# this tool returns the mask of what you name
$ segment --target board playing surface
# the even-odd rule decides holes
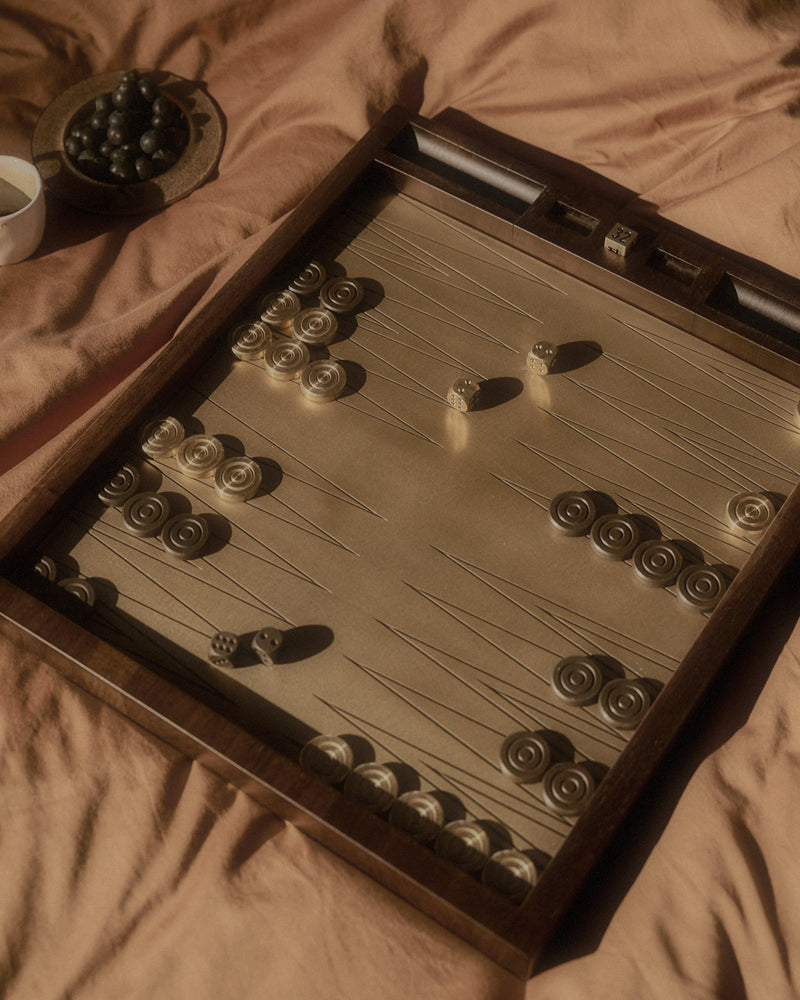
[[[121,511],[101,504],[94,481],[69,515],[40,542],[37,553],[54,559],[60,577],[88,577],[96,591],[92,627],[118,645],[170,668],[199,690],[209,684],[235,703],[250,727],[279,733],[300,746],[319,733],[343,736],[359,762],[386,763],[397,779],[397,793],[419,789],[436,794],[448,820],[462,817],[483,823],[495,849],[513,846],[543,864],[559,847],[574,821],[547,803],[541,780],[517,784],[499,766],[504,739],[517,732],[546,733],[556,758],[588,763],[597,782],[616,759],[632,732],[607,721],[597,704],[571,706],[552,689],[553,668],[565,657],[590,655],[603,665],[605,680],[641,678],[655,700],[707,620],[676,588],[646,585],[632,563],[603,556],[588,536],[569,536],[552,525],[550,502],[566,490],[591,494],[600,513],[632,515],[642,540],[676,542],[686,566],[713,567],[727,579],[742,567],[761,535],[730,522],[729,503],[751,493],[777,508],[797,481],[797,391],[791,385],[405,196],[370,190],[330,223],[313,251],[330,275],[359,279],[366,294],[356,312],[341,315],[336,339],[310,356],[338,360],[348,377],[341,397],[323,404],[305,398],[297,381],[275,380],[260,359],[240,360],[229,351],[231,327],[219,330],[219,349],[172,400],[169,412],[187,431],[217,436],[229,456],[249,456],[262,470],[261,490],[244,504],[223,500],[210,479],[187,477],[172,458],[152,459],[134,446],[118,458],[137,467],[147,488],[167,497],[172,513],[201,514],[211,531],[201,555],[183,561],[166,552],[157,537],[139,538],[126,529]],[[265,627],[281,629],[285,641],[275,666],[264,665],[248,649],[249,638]],[[218,630],[243,637],[243,649],[230,666],[209,663],[209,642]],[[461,413],[447,403],[447,390],[461,376],[480,383],[477,408]],[[537,376],[525,361],[538,341],[552,342],[559,349],[552,373]],[[281,273],[261,293],[282,288],[293,275]]]

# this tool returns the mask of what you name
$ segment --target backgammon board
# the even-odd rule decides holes
[[[138,386],[7,523],[3,535],[5,628],[57,647],[65,673],[247,790],[520,975],[525,976],[669,744],[718,671],[796,546],[798,461],[796,288],[686,236],[628,216],[523,159],[513,160],[437,124],[395,113],[385,119],[163,354]]]

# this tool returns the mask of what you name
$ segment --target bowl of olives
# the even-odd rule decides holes
[[[68,89],[47,107],[38,122],[33,138],[33,159],[48,189],[67,202],[93,212],[134,213],[153,211],[184,196],[208,179],[218,163],[224,139],[222,117],[215,103],[200,85],[163,71],[129,69],[89,78]]]

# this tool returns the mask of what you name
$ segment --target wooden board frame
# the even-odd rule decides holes
[[[0,550],[4,578],[0,578],[0,632],[22,648],[44,658],[65,677],[240,788],[522,978],[530,975],[543,949],[676,736],[734,650],[775,583],[795,555],[800,537],[800,493],[795,489],[680,666],[523,905],[508,902],[299,767],[268,734],[249,731],[218,706],[177,685],[154,666],[143,664],[112,648],[17,584],[22,559],[44,524],[54,520],[88,471],[102,466],[154,402],[200,360],[218,332],[287,256],[296,254],[315,227],[366,173],[378,171],[405,193],[648,311],[794,384],[800,384],[800,290],[794,281],[732,257],[689,234],[620,212],[618,206],[526,160],[522,146],[517,157],[447,128],[394,109],[380,122],[156,358],[137,382],[120,395],[0,526]],[[605,249],[604,236],[618,223],[639,232],[636,252],[622,257]]]

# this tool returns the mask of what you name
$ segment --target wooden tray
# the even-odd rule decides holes
[[[527,976],[679,731],[729,657],[797,547],[800,498],[794,489],[800,307],[796,283],[740,261],[682,232],[621,212],[615,203],[532,162],[509,140],[486,144],[397,109],[386,116],[68,453],[1,527],[0,628],[142,726],[195,757],[520,976]],[[233,331],[256,322],[270,296],[304,273],[310,260],[322,261],[341,298],[334,339],[311,348],[311,358],[337,361],[347,380],[338,399],[321,403],[305,396],[300,381],[270,377],[261,358],[240,359],[229,349]],[[217,436],[228,458],[251,457],[262,475],[256,496],[235,504],[169,457],[142,453],[142,428],[169,415],[187,432]],[[141,475],[140,485],[211,531],[201,553],[177,560],[158,539],[132,534],[121,509],[97,498],[126,461]],[[321,734],[352,751],[348,775],[325,781],[308,747]],[[249,642],[266,627],[283,639],[275,664],[262,664]],[[476,406],[464,413],[448,402],[448,391],[462,377],[480,388]],[[230,664],[210,662],[211,641],[222,630],[241,640]],[[409,798],[422,794],[424,822],[409,833]],[[543,341],[556,347],[552,366],[535,358]],[[273,317],[272,339],[285,345],[294,339]],[[300,291],[300,305],[312,309],[317,293]]]

